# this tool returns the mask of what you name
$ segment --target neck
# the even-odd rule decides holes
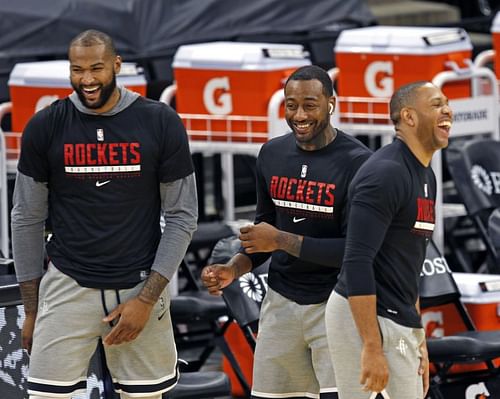
[[[114,108],[119,101],[121,97],[121,93],[119,88],[117,87],[116,86],[111,95],[106,103],[100,108],[95,110],[95,112],[100,114],[105,113],[109,111]]]
[[[303,150],[308,151],[315,151],[325,147],[329,144],[335,139],[337,135],[337,131],[330,125],[323,130],[323,132],[317,135],[314,139],[306,143],[296,142],[298,146]]]
[[[430,151],[426,150],[422,144],[415,138],[415,135],[405,135],[398,131],[396,134],[396,138],[404,142],[412,153],[418,160],[423,166],[428,167],[430,164],[434,151]]]

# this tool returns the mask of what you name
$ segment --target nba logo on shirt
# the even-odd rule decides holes
[[[305,178],[307,174],[307,169],[308,169],[307,165],[302,165],[301,174],[301,178]]]
[[[97,140],[100,141],[104,141],[104,133],[103,129],[97,129],[96,134],[97,132]]]

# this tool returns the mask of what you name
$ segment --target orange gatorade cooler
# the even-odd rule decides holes
[[[65,97],[71,93],[72,89],[69,78],[69,61],[65,60],[19,63],[14,66],[8,81],[12,106],[12,131],[21,132],[33,114],[56,100]],[[146,80],[134,63],[123,63],[120,73],[117,77],[117,83],[139,93],[144,96],[146,92]]]
[[[287,77],[298,67],[310,64],[307,54],[301,45],[265,43],[215,42],[180,46],[174,57],[173,70],[177,87],[176,102],[176,109],[182,116],[191,140],[227,142],[265,142],[268,138],[267,116],[269,102],[274,93],[282,88]]]
[[[453,276],[461,294],[461,301],[465,306],[475,325],[478,330],[500,330],[500,275],[472,273],[460,273],[454,272]],[[437,337],[445,335],[452,335],[467,328],[458,314],[454,305],[450,304],[430,308],[431,313],[427,309],[423,311],[422,320],[427,332],[427,336],[432,336]],[[431,328],[438,325],[439,329]]]
[[[341,121],[342,115],[353,114],[375,123],[388,123],[388,101],[381,101],[382,98],[388,100],[395,90],[402,85],[419,80],[431,80],[440,72],[451,69],[449,61],[454,62],[456,67],[461,68],[468,67],[467,61],[472,57],[472,45],[466,32],[460,28],[403,27],[395,26],[375,26],[363,28],[343,30],[339,36],[334,49],[336,65],[340,69],[337,84],[337,90],[339,97],[344,100],[339,102]],[[450,98],[470,97],[470,81],[447,83],[442,91]],[[379,119],[371,120],[370,114],[378,115]]]
[[[492,24],[491,31],[493,44],[493,48],[495,51],[495,59],[494,61],[495,73],[498,79],[500,79],[500,12],[497,12]]]
[[[500,330],[500,275],[482,274],[454,273],[454,277],[462,295],[461,299],[468,311],[475,325],[478,330]]]

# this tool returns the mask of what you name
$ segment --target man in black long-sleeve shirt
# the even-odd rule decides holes
[[[252,398],[308,398],[337,399],[337,391],[330,359],[328,353],[324,317],[326,302],[335,284],[341,263],[345,241],[345,202],[348,186],[359,167],[372,153],[354,138],[331,126],[330,117],[335,105],[331,80],[325,71],[315,66],[306,66],[294,72],[285,85],[285,106],[286,118],[292,132],[265,143],[257,159],[257,207],[255,224],[241,228],[242,250],[225,265],[212,265],[205,268],[201,275],[210,292],[215,294],[241,275],[264,262],[272,254],[268,279],[269,289],[262,305],[254,366]]]
[[[452,114],[447,99],[437,87],[427,82],[417,82],[402,87],[391,97],[390,112],[396,131],[396,141],[380,149],[360,168],[349,189],[349,211],[345,253],[339,280],[328,302],[326,314],[328,339],[341,399],[357,399],[370,398],[372,393],[385,390],[391,399],[407,399],[423,398],[428,387],[428,362],[418,306],[418,283],[428,241],[432,235],[435,221],[434,204],[436,196],[436,182],[430,163],[434,152],[447,146]]]

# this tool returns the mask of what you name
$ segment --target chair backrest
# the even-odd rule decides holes
[[[500,142],[489,139],[475,139],[467,141],[458,141],[452,142],[446,151],[446,159],[448,168],[457,190],[461,197],[470,215],[475,215],[484,210],[491,210],[500,206]]]
[[[496,250],[497,255],[497,259],[495,259],[498,268],[500,268],[500,208],[496,208],[491,214],[488,221],[488,233],[491,239],[493,245]]]
[[[453,304],[461,319],[467,329],[472,330],[476,329],[473,321],[464,305],[460,300],[461,294],[446,260],[439,250],[435,243],[431,240],[427,248],[426,257],[423,264],[420,279],[419,292],[421,309],[447,304]]]
[[[254,331],[259,318],[262,301],[267,291],[267,275],[269,267],[269,260],[242,276],[223,290],[223,297],[232,316],[241,327],[251,326]],[[214,248],[209,263],[225,263],[237,252],[240,247],[240,240],[235,236],[219,240]]]
[[[420,304],[422,308],[441,305],[452,302],[460,298],[460,292],[445,258],[440,252],[435,243],[431,240],[427,248],[426,257],[423,264],[420,279],[419,293],[420,297]]]
[[[2,307],[20,305],[22,304],[22,301],[18,282],[15,275],[11,274],[4,275],[0,275],[0,308]]]

